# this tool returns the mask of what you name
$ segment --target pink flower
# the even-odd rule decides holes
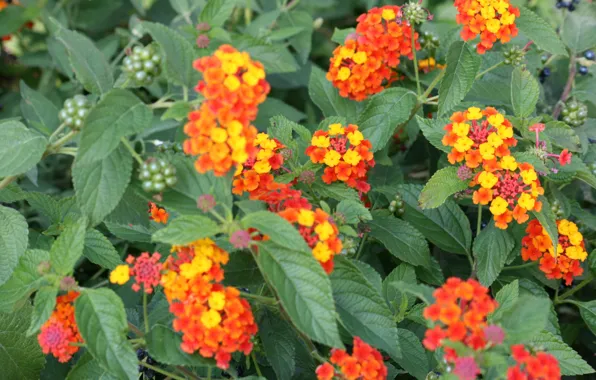
[[[476,378],[481,372],[473,357],[460,357],[455,360],[454,374],[458,376],[462,380],[475,380]]]
[[[200,31],[208,31],[210,30],[210,26],[209,24],[205,22],[200,22],[196,27],[197,30]]]
[[[541,123],[537,123],[529,127],[529,130],[535,132],[543,132],[545,129],[545,124]]]
[[[216,206],[216,202],[214,197],[210,194],[206,194],[199,196],[199,197],[197,201],[197,206],[202,212],[206,213],[210,211]]]
[[[236,248],[240,249],[249,248],[251,239],[251,237],[247,230],[238,230],[234,232],[233,232],[231,236],[230,237],[230,243]]]
[[[209,46],[210,40],[208,36],[204,34],[202,34],[198,36],[196,40],[197,47],[202,48],[206,48]]]
[[[459,167],[457,173],[458,178],[465,181],[466,180],[468,180],[473,177],[473,173],[471,169],[467,166],[465,165],[463,165]]]
[[[126,262],[131,265],[130,276],[134,276],[136,281],[132,286],[132,289],[137,293],[140,289],[141,285],[143,285],[144,291],[148,294],[152,293],[153,288],[159,284],[161,276],[161,271],[162,265],[159,261],[162,256],[156,252],[150,256],[148,252],[144,252],[138,257],[134,257],[130,255],[127,257]]]
[[[495,345],[501,344],[504,340],[505,335],[503,330],[501,327],[494,325],[489,325],[491,326],[486,326],[483,331],[486,339],[488,341]]]

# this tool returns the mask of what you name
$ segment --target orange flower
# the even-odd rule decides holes
[[[166,224],[168,220],[169,216],[169,215],[165,209],[161,208],[158,207],[155,203],[151,202],[149,202],[149,206],[150,219],[158,223],[161,223]]]
[[[75,318],[74,300],[79,296],[78,292],[71,291],[67,294],[58,296],[56,300],[56,306],[49,319],[44,323],[38,336],[38,341],[44,354],[51,354],[58,359],[59,362],[66,363],[79,350],[79,346],[70,345],[70,343],[79,343],[83,342]]]
[[[337,376],[337,378],[356,380],[356,379],[369,380],[382,380],[387,378],[387,369],[383,362],[381,354],[375,349],[362,341],[359,337],[355,337],[354,340],[352,355],[348,355],[346,351],[338,349],[332,349],[330,359],[331,365],[328,361],[316,368],[317,380],[329,380]]]
[[[516,365],[509,368],[507,372],[507,380],[524,380],[528,379],[545,380],[557,380],[561,379],[560,367],[558,361],[553,355],[543,352],[537,352],[533,355],[521,344],[511,346],[512,356],[517,363]]]

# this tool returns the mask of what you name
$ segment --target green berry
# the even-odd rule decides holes
[[[145,191],[150,192],[162,192],[167,187],[172,187],[177,183],[176,170],[174,166],[169,163],[169,161],[163,158],[159,158],[151,157],[139,167],[138,178],[143,182],[142,186]]]
[[[572,99],[565,103],[561,111],[562,121],[563,121],[573,127],[579,127],[583,125],[587,119],[588,115],[588,110],[586,105],[573,99]]]
[[[522,64],[523,62],[524,57],[525,53],[520,47],[516,46],[513,46],[503,53],[505,58],[503,62],[507,65],[518,66]]]
[[[165,184],[170,187],[174,186],[177,182],[177,177],[173,176],[175,177],[166,177],[165,180]]]
[[[153,191],[153,182],[149,181],[145,181],[142,183],[142,187],[144,191],[149,192]]]
[[[90,109],[91,105],[88,100],[84,95],[79,94],[71,98],[65,100],[63,107],[58,113],[58,117],[60,121],[73,130],[79,130],[83,128],[85,119]]]
[[[154,191],[159,192],[165,190],[166,184],[162,182],[157,182],[153,184],[153,187]]]
[[[142,86],[146,86],[151,84],[156,76],[158,76],[161,72],[161,58],[155,44],[151,44],[144,47],[136,46],[133,48],[131,54],[122,60],[122,69],[128,76],[132,80],[138,85]]]

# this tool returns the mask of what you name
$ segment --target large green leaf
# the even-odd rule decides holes
[[[543,330],[547,324],[548,317],[550,310],[550,301],[548,298],[524,295],[519,297],[515,305],[505,312],[501,319],[501,325],[505,331],[507,339],[509,343],[521,343],[533,338],[537,334]]]
[[[397,126],[408,120],[417,101],[416,95],[412,92],[403,88],[391,88],[373,96],[367,103],[367,105],[363,112],[359,115],[358,124],[366,139],[370,140],[373,152],[383,149],[387,143],[391,140]]]
[[[238,1],[232,0],[210,0],[202,10],[199,17],[199,21],[208,23],[211,27],[215,27],[222,26],[232,13]]]
[[[443,145],[442,140],[445,133],[444,127],[451,122],[450,120],[445,118],[441,119],[427,119],[416,115],[415,118],[418,125],[422,133],[427,140],[436,148],[443,152],[447,153],[451,152],[451,147]]]
[[[520,16],[516,21],[516,25],[524,35],[530,39],[541,49],[549,52],[553,54],[567,56],[566,49],[561,40],[550,24],[527,8],[523,7],[520,7]]]
[[[554,145],[563,149],[567,149],[573,152],[581,152],[581,145],[580,140],[574,129],[565,123],[558,121],[552,121],[545,124],[547,125],[542,135],[545,139],[547,141]]]
[[[268,236],[275,243],[284,246],[290,247],[294,250],[298,250],[306,252],[310,252],[310,249],[296,228],[279,215],[266,211],[257,211],[244,217],[241,222],[244,228],[253,228]]]
[[[25,380],[35,380],[40,378],[40,374],[45,362],[45,357],[41,350],[36,336],[26,336],[26,332],[30,321],[33,307],[27,305],[14,313],[10,314],[0,313],[0,363],[2,363],[2,377],[6,379]]]
[[[289,43],[297,52],[302,64],[306,63],[310,54],[312,45],[313,25],[313,15],[306,11],[294,11],[290,12],[283,12],[279,20],[280,27],[289,26],[302,29],[299,33],[289,39]]]
[[[153,236],[154,241],[171,244],[185,245],[194,241],[215,235],[220,231],[219,226],[211,219],[205,216],[195,215],[193,216],[182,216],[172,220],[167,227],[156,232]]]
[[[343,324],[353,336],[358,336],[366,342],[385,351],[393,358],[401,357],[401,352],[398,340],[397,330],[390,311],[379,291],[369,282],[363,272],[355,265],[347,259],[336,256],[333,271],[330,276],[336,308]]]
[[[357,202],[352,200],[343,200],[336,206],[336,212],[342,214],[345,219],[345,222],[349,224],[356,224],[361,221],[365,221],[373,219],[370,212],[361,202]]]
[[[86,231],[85,236],[83,254],[88,260],[104,268],[112,270],[118,265],[123,263],[118,253],[110,241],[100,232],[94,229]]]
[[[596,300],[591,301],[587,302],[569,301],[578,306],[581,315],[584,321],[593,334],[596,335]],[[591,255],[595,254],[594,250]]]
[[[296,344],[295,331],[287,321],[266,308],[262,308],[262,314],[258,320],[259,334],[263,348],[269,362],[273,368],[278,379],[291,379],[296,369]]]
[[[531,73],[527,70],[524,70],[519,67],[513,71],[511,79],[511,102],[515,115],[519,117],[528,117],[533,113],[540,94],[539,84]]]
[[[151,332],[147,336],[147,349],[153,359],[163,364],[189,366],[205,366],[214,364],[213,360],[206,359],[198,354],[191,355],[183,351],[180,347],[182,342],[182,338],[180,334],[175,332],[171,327],[161,324],[156,324],[151,328]]]
[[[561,340],[562,339],[547,331],[543,331],[532,337],[531,342],[536,345],[545,349],[548,353],[553,355],[559,363],[561,371],[561,375],[565,376],[569,376],[590,374],[595,372],[593,368],[572,348]]]
[[[482,60],[472,47],[466,43],[460,41],[452,44],[447,54],[446,61],[446,72],[439,88],[438,114],[442,116],[452,109],[462,101],[472,86],[481,64]]]
[[[34,299],[34,309],[31,317],[31,321],[27,332],[27,336],[30,336],[38,332],[41,327],[49,318],[53,311],[56,304],[56,299],[58,292],[58,288],[54,286],[46,286],[38,290]]]
[[[449,166],[434,173],[422,190],[419,199],[419,204],[422,209],[430,209],[438,207],[443,204],[448,197],[460,191],[466,190],[468,187],[468,182],[460,179],[457,174],[458,168],[454,166]]]
[[[112,375],[105,369],[100,365],[98,360],[94,359],[94,357],[87,351],[77,362],[72,368],[67,377],[66,380],[88,380],[92,379],[109,380],[118,380],[118,378]]]
[[[101,289],[87,289],[75,300],[75,318],[81,334],[87,345],[87,349],[102,366],[120,379],[136,380],[138,378],[137,361],[136,355],[126,338],[126,332],[128,328],[125,310],[121,299],[111,289],[103,288]]]
[[[349,123],[354,123],[358,120],[362,107],[360,103],[351,100],[340,96],[338,91],[326,77],[325,71],[313,65],[308,87],[310,97],[315,104],[320,108],[325,117],[336,116],[341,116],[346,118]]]
[[[507,230],[499,229],[491,222],[488,226],[481,231],[474,241],[473,249],[476,260],[478,278],[483,285],[488,287],[495,281],[503,268],[509,254],[514,247],[515,243],[514,239]]]
[[[411,331],[400,328],[399,327],[397,330],[400,343],[402,350],[402,357],[397,359],[396,362],[410,374],[419,380],[425,379],[430,370],[429,360],[425,350],[421,343],[419,338]]]
[[[567,13],[561,32],[561,37],[566,46],[570,48],[575,53],[579,53],[585,50],[596,46],[596,12],[593,6],[589,5],[581,7],[580,11]]]
[[[147,106],[131,92],[121,89],[114,89],[105,95],[102,99],[89,113],[86,118],[85,127],[82,131],[77,162],[83,164],[87,164],[101,160],[107,157],[118,148],[122,138],[142,131],[151,125],[152,115],[151,109]]]
[[[45,278],[39,276],[38,267],[40,263],[49,261],[49,252],[41,250],[27,250],[21,257],[10,279],[0,287],[0,312],[4,312],[9,313],[21,306],[28,297],[45,282]]]
[[[296,327],[301,331],[314,340],[329,346],[341,348],[343,346],[339,336],[335,315],[335,310],[330,281],[321,266],[308,251],[290,249],[291,244],[285,243],[283,247],[270,242],[259,243],[259,251],[258,262],[262,272],[274,288],[284,309],[288,314]]]
[[[20,86],[20,92],[22,99],[20,105],[21,111],[23,115],[28,122],[30,126],[49,136],[60,124],[58,116],[59,109],[49,100],[39,92],[32,89],[21,79]]]
[[[87,225],[87,221],[85,217],[81,218],[66,225],[66,226],[60,235],[53,244],[50,251],[50,262],[53,269],[59,274],[66,275],[72,272],[76,263],[83,253],[85,238],[85,233]]]
[[[0,205],[0,285],[6,283],[17,266],[21,257],[25,252],[28,242],[28,226],[26,220],[17,210]]]
[[[514,281],[506,285],[497,292],[495,299],[499,305],[497,309],[493,312],[489,318],[489,321],[499,321],[506,312],[515,306],[519,298],[519,280],[514,280]]]
[[[437,208],[431,209],[421,209],[418,202],[422,189],[422,185],[407,184],[399,186],[399,192],[405,205],[405,211],[403,215],[403,219],[410,223],[424,235],[427,239],[440,248],[448,252],[463,254],[470,252],[470,248],[472,240],[472,234],[469,221],[465,214],[457,204],[452,200],[448,200],[442,205]]]
[[[77,202],[82,210],[90,219],[91,225],[95,225],[102,221],[118,204],[128,185],[131,177],[132,169],[132,157],[123,146],[121,146],[104,159],[87,164],[76,161],[73,167],[73,183],[76,195]]]
[[[370,235],[385,245],[389,252],[401,260],[416,266],[430,267],[430,253],[428,245],[422,234],[408,223],[384,212],[372,212],[373,220],[366,223],[370,228]]]
[[[551,239],[553,243],[559,241],[558,228],[556,222],[556,218],[547,199],[543,196],[539,196],[538,200],[542,202],[542,208],[540,212],[533,211],[531,212],[540,223],[545,229]],[[555,247],[557,244],[554,244]]]
[[[62,215],[61,211],[60,202],[56,199],[48,194],[37,192],[28,192],[26,196],[27,202],[34,208],[41,213],[48,217],[52,223],[59,223]]]
[[[234,39],[234,45],[238,50],[245,51],[263,64],[265,70],[267,74],[280,73],[286,73],[298,71],[299,67],[294,57],[287,48],[281,45],[276,45],[266,44],[261,40],[250,37],[251,36],[241,35]]]
[[[26,172],[37,164],[41,159],[46,149],[47,141],[41,134],[29,129],[19,121],[13,120],[7,120],[5,121],[0,121],[0,177],[12,176]]]

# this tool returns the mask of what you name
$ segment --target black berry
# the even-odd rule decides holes
[[[583,75],[587,75],[588,73],[588,67],[584,66],[580,66],[579,69],[579,74]]]
[[[596,55],[593,50],[588,50],[584,53],[584,57],[589,60],[595,60],[596,56]]]

